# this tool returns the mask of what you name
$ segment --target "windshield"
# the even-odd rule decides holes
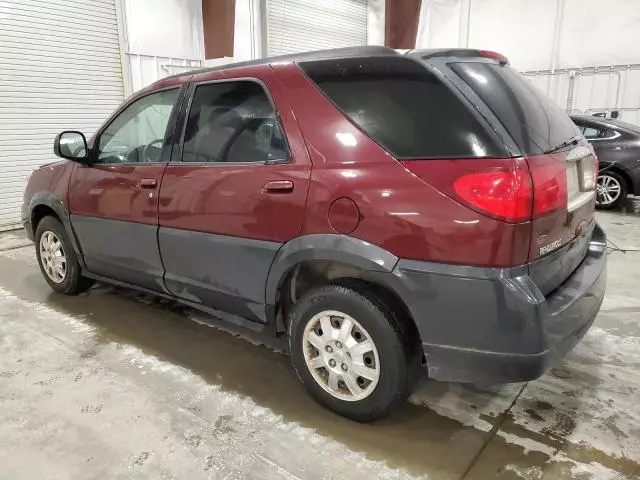
[[[569,117],[563,110],[519,73],[507,65],[476,62],[461,62],[449,65],[483,100],[504,126],[524,155],[536,155],[551,151],[577,135],[578,131]]]

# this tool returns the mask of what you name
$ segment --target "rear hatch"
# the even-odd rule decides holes
[[[564,111],[510,66],[505,58],[491,52],[478,52],[476,56],[469,55],[458,59],[447,58],[436,67],[456,75],[448,75],[464,95],[479,109],[506,143],[510,143],[514,156],[525,158],[532,180],[533,194],[532,223],[529,253],[530,275],[544,295],[551,293],[576,269],[585,257],[594,225],[595,191],[597,172],[597,160],[590,145],[579,134],[574,124]]]

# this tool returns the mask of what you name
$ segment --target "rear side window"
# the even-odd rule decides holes
[[[192,163],[252,163],[287,160],[288,154],[284,137],[275,111],[261,85],[255,82],[240,80],[198,85],[194,94],[185,129],[182,161]]]
[[[605,130],[590,126],[584,126],[580,128],[584,137],[587,139],[592,139],[601,138],[605,136]]]
[[[451,68],[475,91],[493,112],[525,155],[533,155],[545,153],[577,135],[578,131],[568,115],[550,99],[536,88],[520,74],[507,65],[475,62],[449,64]]]
[[[500,157],[505,155],[504,150],[499,147],[487,130],[467,107],[453,92],[422,65],[412,60],[400,57],[379,57],[303,62],[299,65],[309,77],[334,104],[355,124],[376,142],[399,159]]]

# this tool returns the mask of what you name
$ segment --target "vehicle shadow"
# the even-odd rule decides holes
[[[628,197],[625,201],[621,203],[620,208],[614,210],[622,213],[631,214],[640,214],[640,197]]]

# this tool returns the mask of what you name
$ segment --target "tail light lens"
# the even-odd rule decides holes
[[[502,65],[506,65],[509,63],[507,58],[503,55],[499,53],[494,51],[484,50],[479,50],[477,51],[479,55],[486,58],[490,58],[496,60]]]
[[[553,155],[543,155],[526,158],[500,159],[414,160],[401,162],[405,167],[417,176],[443,193],[486,215],[511,223],[518,223],[541,217],[561,209],[566,209],[568,204],[567,191],[566,163],[564,158]]]
[[[533,200],[532,180],[525,160],[521,158],[513,159],[472,159],[408,161],[401,162],[407,169],[445,194],[481,213],[511,223],[525,222],[531,219]]]
[[[531,182],[528,172],[518,169],[500,169],[463,175],[454,181],[454,190],[458,197],[472,207],[484,213],[511,222],[519,222],[529,220],[531,216],[532,193]]]
[[[559,158],[555,155],[543,155],[526,158],[530,169],[534,189],[533,218],[537,218],[567,207],[568,202],[566,162],[563,158]]]

